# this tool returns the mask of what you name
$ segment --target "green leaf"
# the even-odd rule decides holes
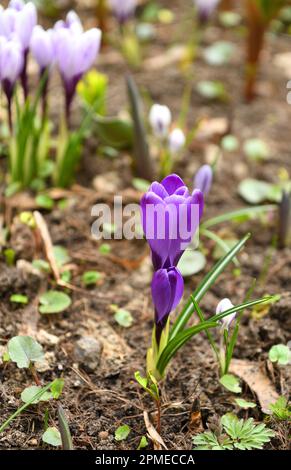
[[[229,63],[232,58],[234,54],[235,48],[233,44],[229,42],[225,41],[218,41],[205,49],[203,54],[205,60],[209,65],[220,66]]]
[[[10,248],[6,248],[3,253],[4,255],[6,264],[10,267],[14,265],[15,261],[16,254],[14,250]]]
[[[131,122],[127,120],[114,117],[104,117],[100,115],[95,114],[94,116],[95,128],[98,135],[102,142],[106,145],[113,147],[122,149],[127,148],[132,148],[133,144],[133,126]]]
[[[225,213],[221,215],[212,218],[208,220],[201,224],[200,229],[203,230],[225,222],[232,221],[241,223],[248,220],[257,218],[265,213],[278,210],[278,206],[274,204],[272,205],[263,205],[245,208]]]
[[[220,378],[220,382],[225,388],[234,393],[241,393],[242,390],[240,385],[239,384],[239,380],[234,376],[230,374],[226,374]]]
[[[139,371],[136,371],[134,375],[135,375],[135,378],[140,385],[140,386],[146,390],[147,390],[148,379],[146,377],[142,377]]]
[[[254,408],[258,405],[255,404],[257,403],[249,402],[241,398],[236,398],[235,401],[239,407],[243,408],[244,409]]]
[[[228,152],[234,152],[238,150],[239,148],[239,142],[236,136],[232,135],[229,134],[224,137],[223,138],[221,141],[221,145],[222,149]]]
[[[64,380],[62,379],[55,379],[52,384],[51,387],[51,393],[54,399],[58,399],[60,396],[62,392],[64,385]]]
[[[49,273],[51,270],[49,263],[47,261],[40,259],[36,259],[32,261],[32,266],[40,271],[40,272]]]
[[[128,97],[130,105],[133,124],[133,135],[134,157],[134,162],[136,174],[140,178],[151,181],[153,180],[154,173],[153,164],[150,153],[147,138],[147,133],[145,128],[143,111],[142,106],[142,101],[136,84],[132,76],[128,75],[126,80],[127,82],[127,87]]]
[[[140,450],[148,446],[148,441],[146,437],[147,436],[142,436],[139,443],[137,450]]]
[[[53,199],[49,196],[45,194],[41,194],[36,197],[36,203],[39,207],[44,209],[51,210],[53,209],[54,203]]]
[[[53,397],[52,393],[48,391],[42,394],[39,398],[35,398],[36,395],[43,389],[41,388],[43,387],[34,385],[26,388],[25,388],[21,394],[21,398],[24,403],[35,404],[36,404],[42,401],[47,401],[53,398]]]
[[[53,251],[55,259],[59,268],[60,268],[71,261],[71,259],[68,253],[68,251],[65,247],[58,245],[54,245],[53,247]]]
[[[214,99],[224,100],[227,98],[227,94],[223,83],[219,81],[210,81],[204,80],[206,81],[199,81],[196,87],[198,93],[203,97],[210,100],[216,100]]]
[[[39,300],[41,305],[39,308],[39,312],[42,314],[52,314],[59,313],[67,309],[71,305],[71,301],[70,297],[66,294],[62,292],[51,290],[41,295]]]
[[[19,368],[28,368],[32,362],[38,361],[43,359],[43,350],[41,345],[31,337],[27,336],[14,336],[8,343],[8,351],[11,361],[16,362]]]
[[[48,427],[47,429],[42,436],[42,441],[52,446],[57,447],[62,445],[62,442],[60,433],[58,429],[54,427]]]
[[[117,428],[115,432],[115,440],[117,441],[121,441],[126,440],[131,430],[129,426],[127,425],[122,425]]]
[[[183,277],[187,277],[196,274],[204,269],[206,265],[206,259],[202,252],[196,251],[186,250],[182,256],[177,266],[181,273]]]
[[[267,160],[270,156],[270,151],[266,143],[260,139],[248,139],[244,144],[243,148],[244,152],[248,159],[252,160],[253,161],[262,161]]]
[[[102,277],[101,273],[97,271],[86,271],[82,276],[82,282],[85,286],[89,286],[96,285],[96,284]]]
[[[251,178],[247,178],[240,183],[238,188],[238,192],[240,196],[250,204],[258,204],[264,201],[268,200],[272,202],[280,202],[282,195],[282,190],[279,186],[269,183]]]
[[[278,362],[279,365],[286,365],[290,363],[291,359],[291,352],[288,346],[281,344],[276,345],[272,346],[269,352],[269,359],[273,362]]]
[[[115,314],[114,317],[115,321],[121,326],[127,328],[129,328],[133,323],[133,318],[130,312],[124,309],[118,309]]]
[[[10,302],[12,302],[22,304],[28,304],[29,300],[27,296],[25,295],[18,294],[14,294],[10,296]]]
[[[132,183],[133,187],[137,190],[141,192],[147,192],[150,186],[150,182],[141,178],[133,178]]]
[[[288,403],[287,399],[283,396],[278,398],[278,400],[273,404],[269,404],[269,408],[272,412],[272,413],[277,419],[282,420],[290,420],[291,418],[291,407]]]

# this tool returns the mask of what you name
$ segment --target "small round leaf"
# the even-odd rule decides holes
[[[39,300],[41,305],[39,308],[39,312],[42,314],[52,314],[59,313],[67,309],[71,305],[71,301],[70,297],[66,294],[62,292],[52,290],[48,291],[41,296]]]

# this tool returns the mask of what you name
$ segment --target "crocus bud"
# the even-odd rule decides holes
[[[216,310],[216,314],[219,314],[224,312],[234,307],[233,303],[227,298],[225,298],[221,300],[217,306]],[[223,331],[224,330],[228,330],[231,324],[235,318],[236,316],[236,312],[233,313],[227,316],[220,321],[222,326]]]
[[[218,4],[220,0],[194,0],[194,3],[197,9],[199,20],[202,24],[203,23],[207,22]]]
[[[198,171],[195,176],[194,181],[194,188],[198,189],[206,196],[209,192],[211,188],[213,177],[213,171],[211,166],[209,165],[203,165]]]
[[[175,309],[179,303],[182,297],[184,288],[184,283],[183,278],[179,270],[174,267],[166,269],[161,269],[154,273],[151,286],[153,302],[155,307],[155,323],[161,327],[164,326],[171,311]]]
[[[21,47],[20,43],[16,40],[8,40],[4,37],[0,37],[0,79],[2,83],[4,91],[9,99],[11,99],[15,83],[19,77],[23,66],[23,56]]]
[[[170,133],[169,138],[169,149],[172,154],[176,154],[177,153],[184,147],[186,140],[185,136],[182,130],[178,128],[176,128]]]
[[[133,17],[137,4],[137,0],[109,0],[109,4],[120,24],[122,24],[126,22],[132,15]]]
[[[163,106],[158,104],[154,104],[151,109],[149,115],[149,121],[155,135],[160,138],[165,138],[168,133],[172,118],[170,109],[166,106]]]
[[[101,38],[101,32],[98,28],[93,28],[83,33],[79,28],[69,27],[57,27],[54,32],[54,39],[56,59],[65,88],[66,98],[67,116],[75,93],[77,84],[82,77],[84,73],[88,71],[93,64],[96,58],[100,48]]]
[[[191,241],[199,225],[200,220],[202,216],[204,203],[203,199],[203,195],[199,190],[195,190],[191,195],[183,180],[177,175],[173,174],[168,176],[160,183],[156,182],[152,183],[146,194],[142,197],[141,204],[141,212],[142,224],[145,236],[151,248],[153,265],[155,270],[176,266],[183,253]]]
[[[32,36],[30,44],[30,49],[32,54],[39,66],[42,73],[47,67],[52,65],[54,61],[55,57],[54,50],[53,31],[49,30],[45,31],[41,26],[35,26]]]
[[[11,0],[9,3],[9,7],[14,9],[18,11],[22,10],[24,8],[25,4],[26,3],[22,0]]]

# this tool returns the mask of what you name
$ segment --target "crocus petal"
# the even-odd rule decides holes
[[[120,23],[124,23],[126,21],[134,14],[137,4],[137,0],[109,0],[109,4],[117,18]]]
[[[184,289],[184,282],[181,273],[176,268],[172,267],[168,269],[161,269],[154,273],[151,287],[152,291],[152,296],[156,314],[156,323],[161,324],[165,321],[167,317],[178,305],[182,297]]]
[[[184,188],[185,187],[185,183],[183,181],[179,176],[175,174],[171,174],[162,180],[161,184],[162,184],[168,193],[170,195],[174,194],[178,189],[182,187]]]
[[[25,4],[24,8],[16,15],[15,26],[15,31],[21,43],[24,50],[28,50],[33,30],[37,23],[37,11],[35,6],[32,2],[28,2],[30,3]]]
[[[202,192],[198,189],[195,189],[192,194],[192,196],[193,204],[198,205],[199,205],[199,221],[202,218],[204,210],[204,196]]]
[[[162,199],[164,199],[169,195],[165,188],[161,184],[157,182],[153,182],[148,190],[153,192],[156,194]]]
[[[37,25],[33,31],[31,40],[30,44],[30,48],[31,52],[38,64],[41,69],[44,69],[52,64],[54,60],[54,48],[52,34],[52,30],[45,31],[42,27]]]
[[[167,106],[160,105],[155,103],[150,110],[149,117],[149,121],[154,133],[157,137],[162,139],[166,137],[168,133],[169,127],[171,123],[172,118],[170,110]]]
[[[169,146],[169,149],[172,154],[178,153],[184,147],[186,140],[185,135],[181,129],[177,128],[173,129],[169,136],[168,142]]]

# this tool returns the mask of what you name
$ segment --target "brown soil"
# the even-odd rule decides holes
[[[130,158],[124,154],[114,160],[97,157],[92,141],[88,145],[78,177],[78,183],[89,189],[73,187],[69,207],[63,211],[56,209],[45,215],[53,243],[68,248],[73,264],[73,284],[80,287],[82,273],[90,269],[100,271],[104,277],[97,287],[71,293],[73,302],[68,312],[48,317],[39,315],[36,308],[38,296],[54,281],[39,278],[33,274],[24,274],[17,268],[7,268],[2,259],[0,279],[0,340],[3,347],[14,334],[29,334],[35,336],[42,329],[60,339],[57,345],[43,344],[49,364],[47,370],[39,375],[44,384],[56,377],[65,377],[65,386],[61,402],[67,414],[76,449],[136,449],[140,439],[146,432],[143,417],[143,409],[153,412],[151,418],[155,420],[153,404],[142,393],[133,379],[134,371],[144,371],[145,353],[150,341],[153,315],[149,289],[151,273],[148,251],[145,242],[110,241],[111,251],[110,255],[101,255],[97,247],[101,244],[91,238],[91,208],[94,203],[112,200],[106,190],[96,193],[91,185],[92,176],[114,171],[120,177],[118,190],[136,202],[140,196],[131,186]],[[209,44],[219,39],[231,40],[238,50],[231,64],[215,69],[205,64],[199,55],[193,67],[193,88],[198,79],[221,79],[231,98],[227,103],[207,103],[193,90],[189,126],[202,117],[226,117],[231,130],[241,141],[249,137],[261,137],[272,148],[272,158],[263,164],[249,164],[241,151],[224,155],[220,162],[212,191],[207,201],[204,219],[244,205],[237,195],[237,184],[246,175],[274,181],[280,167],[284,166],[291,175],[290,144],[290,127],[291,109],[286,103],[286,79],[280,69],[271,66],[274,55],[290,50],[290,40],[285,37],[270,37],[264,54],[259,85],[260,97],[248,106],[242,100],[244,39],[234,30],[228,31],[213,26],[206,32],[205,43]],[[270,249],[276,229],[274,221],[265,226],[255,221],[236,226],[224,226],[225,230],[234,233],[237,238],[251,230],[253,237],[240,257],[241,275],[235,278],[231,267],[222,275],[201,304],[207,314],[212,314],[220,298],[229,297],[234,304],[242,301],[254,277],[260,279],[253,295],[257,297],[264,294],[283,294],[281,301],[259,320],[245,313],[234,356],[260,363],[279,395],[287,395],[291,379],[287,367],[271,366],[267,359],[270,346],[290,341],[290,297],[291,250],[274,251]],[[234,396],[219,384],[217,367],[205,336],[201,334],[193,339],[173,360],[163,387],[162,436],[169,449],[192,449],[191,436],[226,412],[234,410]],[[185,82],[178,65],[154,69],[144,67],[134,74],[138,84],[149,92],[154,101],[168,104],[177,119]],[[42,447],[41,437],[43,430],[45,405],[31,407],[18,417],[0,437],[0,449],[25,449]],[[29,374],[10,363],[1,366],[0,422],[4,421],[20,405],[20,394],[24,387],[33,384]],[[104,52],[100,68],[110,76],[110,112],[118,111],[127,103],[123,76],[127,69],[122,60],[111,65],[110,55],[114,53],[109,46]],[[179,25],[187,9],[183,0],[172,0],[176,16],[175,25],[159,26],[157,39],[147,52],[151,58],[164,53],[165,47],[187,39],[186,32]],[[95,337],[105,343],[100,365],[93,371],[76,361],[75,350],[77,340],[86,335]],[[17,258],[31,261],[35,253],[31,231],[14,223],[10,244],[17,252]],[[175,170],[191,185],[194,172],[205,160],[204,151],[209,143],[196,143]],[[130,311],[135,320],[129,330],[118,326],[114,319],[112,303]],[[268,448],[286,449],[288,445],[288,431],[284,425],[271,421],[270,425],[278,432]],[[8,297],[15,292],[29,295],[30,303],[26,308],[12,307]],[[119,443],[114,440],[114,431],[121,423],[131,426],[130,438]],[[203,277],[206,271],[186,280],[185,300]],[[258,422],[264,418],[258,407],[250,411],[238,411],[241,417],[253,416]],[[213,243],[202,239],[203,246],[209,252],[207,268],[213,265]],[[50,422],[57,424],[55,401],[49,404]],[[244,384],[242,397],[255,401],[257,396]],[[12,211],[13,217],[22,210],[21,201]],[[202,418],[196,425],[193,416],[200,411]],[[192,28],[189,20],[186,28]]]

